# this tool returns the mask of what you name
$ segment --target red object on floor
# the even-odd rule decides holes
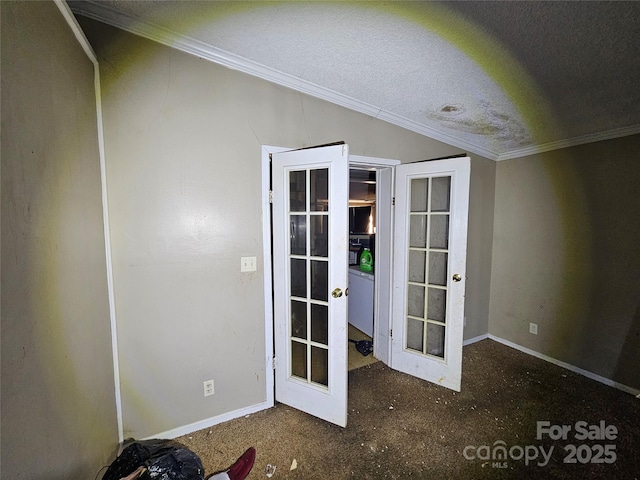
[[[241,480],[245,479],[251,470],[255,460],[256,453],[255,448],[251,447],[232,465],[226,473],[229,476],[230,480]]]

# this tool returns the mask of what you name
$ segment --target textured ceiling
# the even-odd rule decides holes
[[[497,2],[289,2],[130,1],[70,1],[71,10],[237,69],[362,112],[492,159],[513,158],[531,153],[640,132],[640,2],[531,2],[527,1]]]

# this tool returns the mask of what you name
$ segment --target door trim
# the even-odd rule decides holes
[[[263,251],[264,290],[265,340],[265,368],[266,408],[274,407],[275,403],[274,347],[274,333],[272,267],[272,241],[270,192],[271,186],[271,154],[292,150],[293,148],[263,145],[261,149],[262,167],[262,219]]]

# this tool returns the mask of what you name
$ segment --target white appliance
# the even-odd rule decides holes
[[[351,267],[349,270],[349,285],[348,308],[348,322],[371,337],[373,337],[374,286],[374,276],[373,274],[360,271],[358,267]]]

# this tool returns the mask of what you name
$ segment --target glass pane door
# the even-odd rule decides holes
[[[455,390],[460,390],[461,380],[462,347],[464,312],[468,203],[470,172],[470,158],[458,158],[396,165],[395,211],[394,215],[396,231],[394,250],[393,301],[393,333],[391,345],[393,368]]]
[[[346,426],[347,412],[347,302],[346,297],[348,266],[348,148],[345,144],[272,154],[273,202],[273,257],[275,376],[275,394],[276,400],[341,426]]]

